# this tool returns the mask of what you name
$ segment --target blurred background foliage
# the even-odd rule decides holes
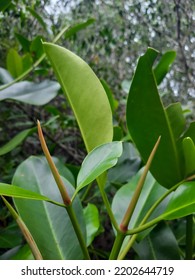
[[[19,77],[22,73],[30,67],[34,68],[24,80],[39,83],[49,80],[56,80],[47,59],[42,60],[40,64],[34,67],[34,63],[44,54],[41,45],[41,40],[52,41],[63,28],[71,26],[76,28],[70,29],[61,36],[57,43],[71,50],[88,62],[109,92],[113,103],[112,107],[114,120],[116,127],[115,134],[116,140],[127,136],[125,117],[126,100],[138,57],[144,53],[148,46],[155,48],[161,53],[171,50],[177,51],[177,56],[168,74],[160,86],[160,91],[163,101],[166,105],[177,101],[181,102],[185,115],[190,120],[194,119],[195,113],[195,0],[166,0],[162,1],[152,0],[57,0],[0,0],[0,67],[7,70],[12,75],[11,79]],[[76,122],[65,97],[59,88],[57,96],[44,104],[36,105],[29,104],[11,99],[2,100],[0,108],[0,148],[20,132],[26,129],[35,127],[37,118],[45,124],[44,130],[51,153],[62,159],[75,174],[86,153]],[[16,167],[30,155],[42,154],[36,133],[31,133],[24,142],[8,153],[0,157],[0,175],[3,182],[10,183]],[[15,245],[11,244],[12,236],[17,231],[15,225],[11,222],[4,207],[0,207],[0,227],[6,228],[7,224],[11,228],[10,247],[20,244],[21,240],[20,233]],[[0,86],[11,80],[5,80],[5,73],[0,70]]]

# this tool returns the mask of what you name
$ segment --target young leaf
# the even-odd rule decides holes
[[[122,142],[113,142],[111,143],[107,143],[95,148],[95,149],[90,152],[86,157],[83,162],[77,178],[77,187],[76,191],[74,195],[79,192],[82,188],[90,183],[103,173],[103,172],[107,170],[116,164],[118,159],[122,153]]]
[[[145,163],[146,162],[154,143],[159,135],[161,135],[161,141],[151,166],[150,171],[159,183],[167,188],[171,187],[184,179],[184,167],[182,150],[176,141],[175,136],[166,111],[163,106],[156,85],[156,83],[152,67],[158,53],[156,50],[149,48],[146,53],[146,54],[140,57],[130,90],[127,103],[127,124],[130,134],[138,149]],[[180,131],[181,122],[178,124],[174,121],[176,127],[175,131]]]
[[[44,49],[52,65],[63,90],[67,97],[77,120],[85,145],[88,152],[94,148],[104,143],[111,142],[113,137],[112,114],[109,102],[107,96],[101,83],[90,67],[80,58],[68,50],[66,49],[50,43],[44,43]]]

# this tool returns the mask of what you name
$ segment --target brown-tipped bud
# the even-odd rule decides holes
[[[65,205],[65,206],[69,206],[71,204],[71,200],[65,186],[57,169],[53,161],[47,146],[44,138],[40,123],[41,122],[37,121],[38,131],[39,138],[41,145],[43,151],[49,165],[51,171],[58,187],[62,197],[63,201]]]

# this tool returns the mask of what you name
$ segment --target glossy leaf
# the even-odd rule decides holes
[[[173,63],[176,57],[176,52],[174,51],[167,51],[167,52],[163,54],[159,62],[155,68],[154,67],[154,72],[157,84],[159,85],[168,72],[171,64]]]
[[[60,88],[60,86],[57,82],[46,80],[45,81],[38,83],[30,82],[28,81],[24,81],[16,83],[9,87],[5,89],[0,91],[0,100],[11,99],[19,101],[25,103],[33,105],[43,105],[55,98]]]
[[[185,119],[183,113],[182,108],[180,103],[173,103],[166,108],[166,112],[168,117],[169,123],[170,124],[174,139],[177,140],[183,132],[185,128]]]
[[[88,154],[84,160],[81,166],[77,179],[77,186],[76,193],[82,189],[82,188],[90,183],[94,180],[104,172],[115,165],[116,164],[118,159],[122,153],[122,142],[110,142],[112,143],[107,143],[97,147]]]
[[[14,137],[7,143],[1,147],[0,148],[0,156],[1,156],[11,151],[25,140],[28,136],[28,135],[32,134],[35,130],[37,128],[29,128],[31,129],[27,129],[21,132]]]
[[[154,74],[152,68],[154,62],[158,54],[156,50],[149,48],[146,53],[140,57],[130,90],[127,103],[127,125],[131,136],[145,163],[146,162],[157,138],[161,135],[161,141],[152,163],[150,170],[153,175],[158,182],[165,187],[169,188],[181,181],[184,177],[184,167],[182,149],[178,147],[179,143],[176,142],[175,135],[181,128],[181,119],[179,116],[179,124],[174,119],[174,125],[177,127],[173,130],[168,115],[162,104],[156,85]],[[179,109],[175,106],[171,108],[171,114],[173,109],[179,114]]]
[[[93,204],[89,203],[84,209],[84,216],[86,225],[87,239],[87,246],[89,246],[93,241],[99,231],[100,227],[99,214],[97,207]]]
[[[1,183],[0,184],[0,195],[16,198],[28,199],[33,200],[38,200],[50,202],[55,204],[55,201],[54,201],[46,196],[40,195],[39,193],[30,191],[23,188],[12,185]],[[63,207],[64,206],[63,203],[59,203],[59,205]]]
[[[8,70],[14,78],[15,78],[21,75],[23,71],[22,59],[15,49],[10,49],[7,55],[6,60],[7,68]]]
[[[157,225],[147,237],[139,243],[136,243],[133,247],[136,252],[141,260],[178,260],[180,259],[179,248],[177,241],[170,227],[163,222],[162,222]]]
[[[46,202],[20,199],[14,199],[16,207],[21,217],[29,229],[44,259],[82,259],[82,252],[79,245],[78,240],[74,231],[72,225],[65,209],[63,208]],[[13,179],[13,184],[48,197],[62,204],[62,199],[45,158],[30,157],[20,165],[17,169]],[[74,201],[73,206],[84,236],[85,236],[85,227],[82,207],[78,198]],[[73,186],[64,178],[62,178],[70,195],[72,195],[74,191]]]
[[[183,144],[184,156],[186,172],[186,176],[190,175],[195,174],[195,145],[191,138],[189,137],[185,137],[182,142]]]
[[[123,145],[123,150],[122,154],[118,160],[116,165],[111,169],[108,172],[108,179],[110,183],[118,185],[124,184],[128,182],[132,176],[136,174],[140,168],[141,162],[141,160],[139,156],[137,151],[131,143],[125,142],[121,144]]]
[[[74,35],[81,30],[86,28],[88,26],[94,23],[95,21],[95,19],[93,18],[89,18],[87,21],[76,24],[72,26],[66,31],[65,35],[65,39],[67,39],[72,36]]]
[[[184,217],[193,213],[195,213],[195,181],[190,181],[192,182],[187,182],[180,185],[174,193],[166,208],[165,212],[161,215],[162,219],[170,220]]]
[[[129,224],[129,230],[139,225],[145,216],[148,211],[153,205],[166,191],[166,189],[157,183],[153,176],[149,173],[148,173],[140,196],[138,202],[136,206]],[[118,224],[121,223],[130,201],[133,196],[135,190],[140,177],[143,172],[143,167],[128,183],[120,188],[115,195],[112,204],[112,208],[113,212]],[[154,218],[161,214],[164,210],[167,204],[167,200],[164,200],[156,209],[151,216],[149,220]],[[150,230],[139,234],[139,239],[144,237]]]
[[[53,44],[48,43],[44,43],[44,49],[52,65],[63,90],[67,97],[77,120],[85,145],[88,152],[94,148],[104,143],[111,142],[113,137],[112,114],[109,102],[107,96],[101,83],[92,70],[83,60],[68,50]]]

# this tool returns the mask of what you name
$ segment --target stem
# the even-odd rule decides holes
[[[120,254],[117,259],[118,260],[123,260],[128,252],[129,252],[130,249],[133,245],[136,240],[138,234],[135,234],[130,237],[127,245],[124,249]]]
[[[83,237],[83,235],[79,224],[73,208],[72,205],[72,204],[67,207],[66,208],[68,214],[74,229],[76,234],[81,248],[85,259],[88,260],[90,260],[89,252],[88,252],[85,241]]]
[[[157,207],[167,196],[178,188],[185,180],[177,184],[171,188],[163,195],[159,198],[149,210],[141,222],[139,226],[139,227],[143,225],[148,219]],[[119,259],[121,260],[125,258],[126,255],[134,243],[136,239],[138,234],[137,233],[130,237],[130,238],[128,243],[124,249],[121,253],[118,258]],[[185,179],[188,180],[189,180],[189,178]]]
[[[80,199],[82,202],[86,199],[89,193],[90,192],[92,187],[92,183],[90,183],[87,188],[86,190]]]
[[[164,217],[165,216],[161,215],[156,218],[145,224],[139,226],[133,229],[126,231],[127,236],[128,235],[132,235],[136,233],[138,233],[147,229],[153,226],[158,223],[164,219]]]
[[[131,201],[130,202],[126,212],[121,223],[120,227],[121,231],[126,232],[128,227],[128,225],[133,214],[135,208],[143,187],[146,177],[150,167],[155,154],[157,149],[160,142],[161,137],[159,137],[149,157],[147,162],[143,173],[136,187],[136,189],[133,196]]]
[[[41,145],[46,158],[48,162],[49,166],[62,197],[65,206],[75,232],[77,237],[85,259],[90,259],[90,258],[82,233],[81,229],[76,216],[74,210],[72,206],[72,202],[62,180],[58,171],[53,161],[45,141],[39,121],[37,121],[38,127],[38,132]]]
[[[21,218],[15,210],[7,200],[2,196],[1,196],[5,204],[13,217],[17,223],[28,244],[30,248],[35,259],[36,260],[43,260],[42,256],[40,252],[34,239],[29,230]]]
[[[53,161],[49,151],[43,135],[40,123],[41,122],[37,121],[38,131],[38,133],[42,149],[48,162],[49,166],[55,180],[61,194],[64,204],[67,206],[71,204],[71,200],[65,186],[57,169]]]
[[[186,260],[192,260],[193,258],[193,214],[186,216]]]
[[[46,56],[46,54],[43,54],[32,66],[15,79],[9,83],[6,84],[0,87],[0,90],[2,90],[7,88],[18,82],[23,79],[32,71],[39,65]],[[56,43],[63,34],[69,27],[70,26],[63,28],[59,34],[57,34],[57,36],[53,39],[52,43]]]
[[[120,231],[118,231],[117,234],[112,250],[110,255],[109,260],[116,260],[121,249],[122,245],[123,242],[126,235],[124,235],[126,234]]]
[[[104,186],[102,186],[101,180],[99,176],[97,179],[97,180],[101,195],[106,208],[107,212],[112,224],[113,224],[114,228],[118,231],[118,224],[111,209],[111,207],[106,194],[104,190]]]

